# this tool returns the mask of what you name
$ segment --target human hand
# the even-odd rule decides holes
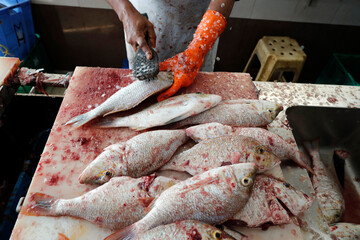
[[[156,43],[156,36],[153,25],[147,18],[136,11],[128,14],[126,19],[122,20],[126,35],[126,40],[133,48],[135,52],[138,47],[142,49],[146,55],[147,58],[150,59],[152,58],[152,53],[150,48],[148,44],[151,44],[152,47],[155,47]],[[148,38],[149,42],[145,39]]]
[[[173,95],[182,87],[186,87],[192,84],[204,61],[205,57],[214,44],[216,40],[224,30],[226,25],[226,18],[220,13],[213,10],[208,10],[204,15],[200,23],[197,28],[193,39],[185,51],[159,64],[160,71],[173,71],[174,75],[174,84],[166,91],[158,96],[157,100],[161,101]]]
[[[187,50],[159,64],[160,71],[172,71],[174,74],[174,82],[172,86],[163,93],[158,96],[157,100],[160,101],[164,100],[173,95],[182,87],[186,87],[192,84],[203,63],[204,59],[201,54],[191,49],[187,49]]]

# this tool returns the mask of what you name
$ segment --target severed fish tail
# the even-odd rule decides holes
[[[37,192],[30,196],[30,203],[26,206],[24,210],[22,208],[21,212],[25,215],[46,216],[53,216],[55,215],[52,210],[55,208],[53,206],[56,201],[56,199],[52,196]]]
[[[134,238],[136,234],[136,223],[135,223],[112,234],[105,238],[104,240],[130,240],[134,239]]]

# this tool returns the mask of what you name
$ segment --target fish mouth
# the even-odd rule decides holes
[[[104,181],[100,179],[95,177],[91,177],[87,176],[87,174],[86,173],[82,173],[79,177],[78,179],[80,184],[100,184],[98,185],[105,183]]]

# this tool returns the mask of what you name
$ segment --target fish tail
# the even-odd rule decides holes
[[[130,240],[134,239],[134,238],[136,234],[136,223],[135,223],[112,234],[105,238],[104,240]]]
[[[311,157],[313,161],[314,160],[314,156],[316,156],[318,154],[319,150],[319,141],[317,138],[316,140],[310,141],[303,141],[302,143],[305,149]]]
[[[94,111],[89,111],[89,112],[76,116],[71,119],[67,122],[64,124],[67,125],[72,124],[72,126],[71,130],[75,129],[83,125],[93,119],[97,117],[97,116]]]
[[[55,201],[57,200],[52,196],[37,192],[30,196],[30,202],[25,208],[21,210],[22,213],[26,215],[31,215],[40,216],[38,215],[46,216],[50,216],[57,215],[53,213],[54,206],[53,208]]]
[[[311,166],[311,162],[309,158],[303,153],[299,151],[295,154],[294,160],[298,165],[304,168],[313,174],[315,174]]]

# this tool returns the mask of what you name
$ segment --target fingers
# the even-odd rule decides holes
[[[172,67],[172,63],[171,59],[169,59],[163,62],[160,62],[159,65],[159,70],[162,71],[170,71]]]
[[[154,30],[154,27],[152,23],[150,23],[151,25],[148,29],[148,31],[149,41],[152,47],[155,48],[156,46],[156,34]]]
[[[181,78],[178,77],[178,75],[175,75],[174,80],[174,84],[168,89],[164,92],[160,94],[157,98],[158,102],[162,101],[170,97],[176,93],[182,86],[182,82]]]
[[[145,39],[145,37],[141,38],[138,38],[138,41],[137,41],[139,48],[141,48],[144,52],[146,56],[149,60],[152,58],[152,53],[150,48]]]

